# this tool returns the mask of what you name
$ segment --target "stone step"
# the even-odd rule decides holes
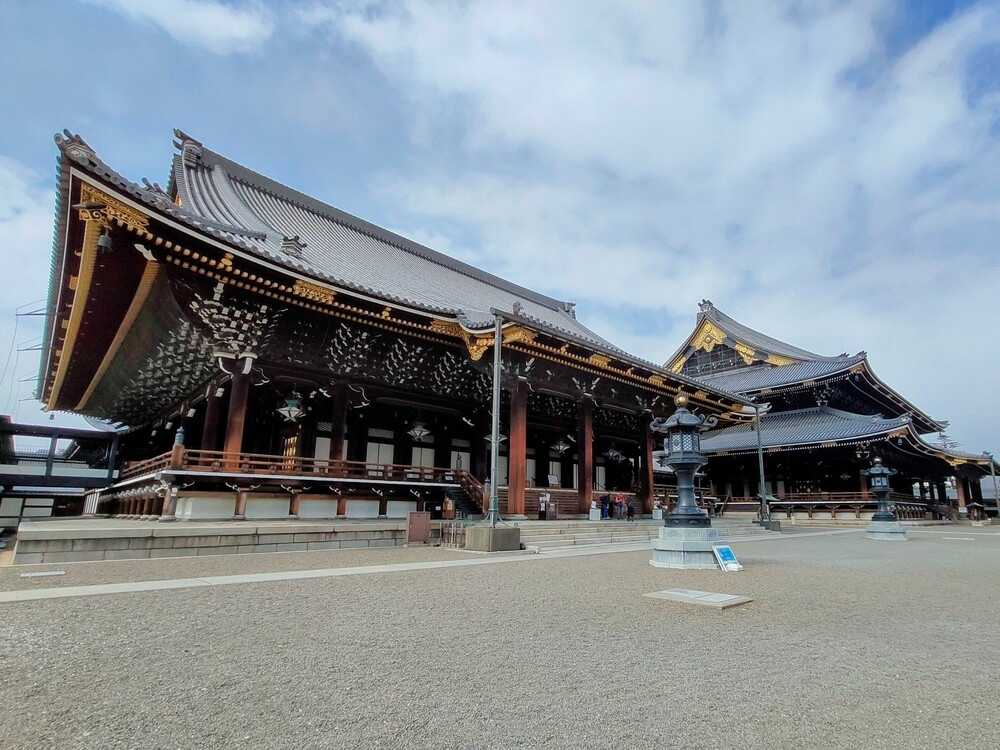
[[[610,544],[649,541],[658,537],[659,526],[650,526],[645,528],[640,527],[614,532],[598,530],[587,533],[553,535],[537,534],[525,534],[522,530],[522,542],[528,547],[550,549],[591,544]],[[721,533],[720,540],[726,540],[780,534],[753,526],[741,526],[739,527],[716,527]]]
[[[604,534],[638,530],[657,533],[660,526],[644,525],[622,525],[620,526],[585,527],[559,529],[541,529],[522,526],[520,527],[522,535],[555,536],[571,536],[577,534],[586,534],[595,533]]]
[[[531,541],[524,542],[526,547],[533,547],[543,549],[557,549],[566,547],[605,544],[619,544],[642,542],[647,542],[652,538],[644,535],[607,535],[596,537],[590,537],[583,539],[574,538],[562,540],[553,540]]]

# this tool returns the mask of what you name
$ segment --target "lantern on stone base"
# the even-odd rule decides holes
[[[889,479],[898,472],[885,466],[880,458],[874,458],[873,466],[864,472],[868,479],[870,491],[877,501],[876,510],[866,531],[867,538],[879,541],[906,541],[905,529],[888,503],[891,488]]]
[[[674,508],[665,518],[664,525],[670,527],[711,527],[711,520],[707,513],[697,505],[694,486],[694,476],[698,469],[707,462],[700,449],[700,430],[715,425],[715,418],[705,419],[687,410],[688,396],[679,393],[675,398],[676,412],[664,421],[654,422],[650,427],[656,431],[666,432],[664,443],[664,461],[673,471],[676,477],[678,500]]]
[[[699,467],[707,461],[700,448],[700,432],[715,425],[717,420],[713,417],[707,419],[694,414],[687,409],[688,397],[679,393],[674,400],[676,411],[667,420],[655,420],[649,427],[655,432],[665,432],[663,462],[674,472],[677,482],[678,501],[672,511],[666,515],[658,537],[652,541],[652,554],[650,565],[660,568],[683,569],[719,569],[712,546],[721,540],[720,531],[712,528],[709,515],[697,505],[694,487],[694,476]]]

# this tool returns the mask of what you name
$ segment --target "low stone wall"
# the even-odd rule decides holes
[[[406,525],[398,523],[264,526],[247,526],[191,528],[189,524],[134,529],[108,528],[55,533],[36,531],[18,538],[14,552],[14,564],[50,563],[180,557],[207,555],[387,547],[400,546],[406,543]],[[431,529],[432,537],[439,538],[440,530],[437,525]]]

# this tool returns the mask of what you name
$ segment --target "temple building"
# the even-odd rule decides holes
[[[936,442],[927,436],[943,431],[948,425],[919,409],[876,375],[864,350],[854,355],[821,356],[763,334],[731,318],[708,301],[703,301],[692,333],[664,366],[672,373],[692,378],[709,387],[742,395],[756,404],[769,404],[768,411],[761,410],[759,436],[765,464],[766,489],[776,500],[771,506],[778,512],[824,517],[861,514],[872,509],[863,472],[877,455],[898,472],[893,478],[893,499],[902,514],[922,517],[925,512],[965,515],[967,507],[983,502],[980,478],[991,473],[991,459],[985,454],[966,453]],[[755,418],[745,423],[718,427],[704,436],[701,445],[710,458],[705,474],[705,494],[716,498],[723,509],[755,510],[758,496],[758,433]]]
[[[178,131],[167,186],[131,181],[109,167],[81,137],[67,133],[55,137],[59,152],[55,243],[37,395],[49,411],[78,413],[117,426],[120,472],[112,483],[88,496],[86,511],[149,518],[174,519],[400,517],[418,507],[439,515],[482,512],[488,475],[494,329],[498,315],[502,325],[501,511],[508,516],[534,516],[543,490],[563,514],[585,513],[597,491],[634,492],[647,512],[653,503],[653,439],[647,424],[674,411],[673,397],[682,390],[699,412],[733,425],[751,406],[708,371],[687,366],[703,357],[686,357],[679,367],[660,367],[621,350],[580,323],[573,304],[539,294],[415,243],[252,171]]]

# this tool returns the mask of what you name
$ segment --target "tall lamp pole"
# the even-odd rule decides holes
[[[993,494],[995,509],[996,507],[998,521],[1000,521],[1000,492],[998,492],[998,481],[996,473],[996,463],[993,452],[988,451],[984,451],[984,454],[989,458],[993,487]]]
[[[502,324],[503,318],[499,312],[494,311],[495,323],[493,361],[493,375],[490,474],[490,500],[487,520],[493,528],[500,519],[497,476],[499,457],[499,434],[500,398]]]
[[[761,423],[762,415],[770,409],[770,403],[763,404],[754,404],[753,407],[755,411],[755,423],[757,442],[757,450],[759,477],[759,494],[760,508],[759,510],[761,522],[765,522],[770,520],[770,511],[766,486],[761,429]]]

